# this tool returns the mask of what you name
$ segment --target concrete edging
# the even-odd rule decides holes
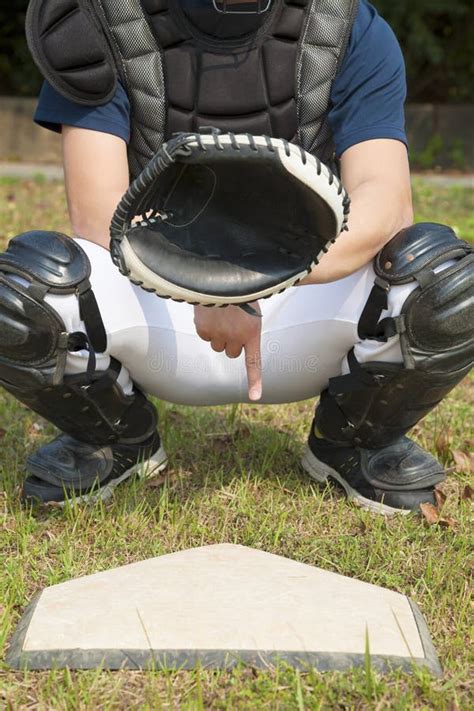
[[[59,165],[53,164],[31,163],[13,163],[0,161],[0,178],[26,179],[24,180],[39,178],[49,181],[63,181],[63,168]],[[474,189],[474,174],[452,174],[422,173],[412,172],[412,179],[419,180],[438,186],[443,187],[457,186]]]
[[[442,168],[456,168],[466,170],[474,170],[474,133],[472,129],[474,122],[474,104],[450,105],[422,104],[408,104],[406,108],[407,128],[412,162],[427,166],[438,165]],[[0,102],[0,161],[9,162],[26,162],[59,165],[61,161],[61,143],[58,134],[39,127],[33,123],[33,117],[37,102],[36,98],[25,98],[2,96]]]

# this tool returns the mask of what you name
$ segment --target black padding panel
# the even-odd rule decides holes
[[[275,39],[271,39],[262,47],[263,59],[263,65],[267,82],[268,97],[273,107],[277,106],[289,100],[294,97],[294,88],[295,72],[297,53],[297,47],[295,43]]]
[[[26,34],[29,48],[35,62],[46,79],[63,95],[74,102],[89,105],[102,105],[113,97],[116,87],[115,61],[102,33],[93,19],[88,4],[80,0],[30,0],[26,21]]]
[[[267,107],[265,92],[265,84],[261,79],[260,51],[258,48],[229,56],[208,52],[203,52],[200,59],[201,69],[200,85],[197,101],[197,110],[200,115],[216,114],[222,116],[229,114],[233,116],[265,111]],[[239,71],[233,69],[237,66],[245,67],[246,84],[242,84],[242,77]]]
[[[211,125],[225,132],[261,134],[293,140],[297,132],[296,87],[295,83],[297,51],[306,11],[306,2],[296,4],[275,0],[272,12],[259,16],[217,15],[214,9],[206,11],[196,9],[183,12],[178,1],[142,0],[159,43],[163,49],[168,104],[166,138],[180,131],[192,132],[203,126]],[[219,39],[217,46],[215,38],[208,36],[214,32]]]
[[[59,317],[48,305],[31,295],[27,289],[5,277],[0,271],[0,361],[20,365],[41,365],[49,361],[57,349],[59,334],[65,330],[64,325]]]
[[[467,358],[469,352],[471,359],[474,358],[474,256],[457,261],[454,265],[438,274],[422,289],[416,290],[405,307],[407,333],[412,350],[427,353],[442,351],[441,358],[446,358],[450,351],[461,350]],[[432,355],[432,362],[436,368],[436,357]]]
[[[192,112],[194,110],[195,96],[195,88],[188,78],[195,76],[197,69],[195,52],[192,47],[184,45],[170,48],[165,54],[165,70],[168,78],[167,89],[167,96],[170,107]]]
[[[18,235],[10,240],[7,250],[0,255],[0,271],[13,273],[25,278],[30,278],[38,281],[46,286],[51,293],[72,293],[80,282],[89,278],[91,269],[87,255],[77,243],[69,237],[61,233],[35,230]]]
[[[442,263],[454,258],[459,258],[466,254],[467,244],[458,238],[451,227],[435,223],[418,223],[399,232],[381,251],[377,256],[375,262],[375,270],[378,275],[393,284],[410,283],[422,272],[427,269],[431,270]]]

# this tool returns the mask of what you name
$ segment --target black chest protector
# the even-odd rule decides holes
[[[325,162],[333,156],[332,134],[327,120],[332,85],[345,52],[358,7],[358,0],[274,0],[271,10],[262,15],[221,15],[211,8],[185,12],[178,0],[31,0],[27,16],[27,38],[32,55],[46,78],[61,94],[76,102],[92,106],[104,104],[113,97],[118,76],[130,99],[132,132],[129,150],[131,176],[137,175],[166,138],[179,131],[195,131],[204,126],[213,126],[226,131],[268,135],[296,142]]]

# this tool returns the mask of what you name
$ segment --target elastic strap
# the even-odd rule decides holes
[[[86,372],[86,377],[91,380],[96,368],[96,353],[87,335],[81,332],[74,332],[68,335],[67,350],[72,352],[82,350],[87,350],[89,354]]]
[[[117,380],[121,370],[121,364],[113,358],[111,358],[108,369],[102,373],[100,378],[94,382],[92,384],[89,388],[89,392],[91,395],[99,392],[112,386]]]
[[[390,290],[390,285],[388,281],[376,276],[373,287],[360,317],[358,324],[358,334],[360,339],[380,340],[381,341],[388,340],[384,333],[380,331],[379,322],[382,311],[388,309],[388,294]]]
[[[337,376],[330,379],[328,389],[329,393],[333,396],[354,392],[360,390],[365,390],[368,388],[381,387],[385,382],[393,377],[393,374],[389,372],[371,372],[364,368],[357,359],[353,347],[348,353],[347,357],[350,373],[342,376]]]
[[[107,347],[107,337],[103,322],[97,302],[88,279],[85,279],[78,285],[77,290],[79,302],[80,316],[84,323],[91,348],[98,353],[104,353]]]

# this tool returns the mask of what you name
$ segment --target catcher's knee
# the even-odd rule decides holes
[[[359,324],[359,335],[363,338],[374,338],[382,341],[393,335],[399,334],[405,367],[433,372],[450,372],[468,368],[472,364],[474,344],[474,258],[472,247],[456,237],[452,229],[446,226],[432,223],[421,223],[400,231],[382,250],[375,259],[376,282]],[[404,302],[399,316],[379,320],[381,312],[374,304],[383,304],[384,295],[395,286],[411,283],[417,285]]]
[[[106,336],[100,313],[89,280],[91,266],[88,257],[79,245],[65,235],[52,232],[30,232],[15,237],[0,258],[0,382],[6,390],[68,434],[82,441],[97,444],[107,444],[118,441],[137,442],[152,435],[156,428],[156,414],[154,408],[135,387],[130,395],[125,394],[118,382],[121,366],[113,357],[105,371],[95,369],[95,353],[106,351]],[[85,331],[68,332],[61,316],[44,300],[47,294],[76,295]],[[89,350],[89,361],[85,374],[65,375],[67,352],[84,349]]]
[[[402,364],[372,361],[359,364],[353,349],[348,353],[349,374],[330,379],[328,388],[323,394],[316,414],[315,427],[328,439],[371,448],[383,447],[404,434],[441,401],[468,372],[472,365],[474,354],[474,260],[470,246],[457,238],[449,227],[427,223],[414,226],[400,232],[381,251],[375,261],[376,281],[360,319],[358,332],[361,339],[384,341],[399,334],[403,360]],[[387,306],[387,294],[394,286],[412,283],[416,284],[403,304],[399,315],[380,319]]]
[[[99,311],[89,284],[90,265],[87,255],[72,239],[59,233],[34,231],[19,235],[11,240],[6,251],[0,255],[0,378],[9,382],[22,373],[26,377],[50,371],[55,372],[55,380],[61,379],[64,370],[67,351],[87,347],[102,353],[106,346],[106,337]],[[86,334],[68,333],[62,318],[44,299],[47,294],[74,294],[78,296],[81,315],[86,327]]]

